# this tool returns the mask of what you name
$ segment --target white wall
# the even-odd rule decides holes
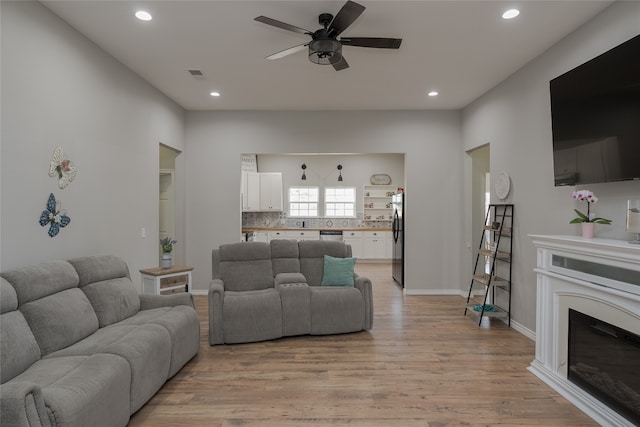
[[[160,142],[184,150],[184,111],[37,2],[1,2],[1,20],[2,66],[1,131],[1,264],[3,270],[50,260],[105,253],[116,254],[127,261],[135,284],[139,285],[139,268],[158,266],[158,179]],[[71,223],[54,238],[47,236],[48,227],[40,227],[38,220],[50,193],[54,193],[71,218]],[[56,180],[47,176],[53,150],[60,145],[79,171],[76,178],[65,190],[58,189]],[[184,162],[176,161],[177,176],[184,186]],[[146,228],[147,238],[141,239],[141,227]]]
[[[513,319],[528,329],[535,330],[536,277],[533,271],[536,261],[536,253],[527,234],[579,234],[579,227],[568,223],[575,216],[573,209],[587,207],[576,203],[571,198],[572,187],[554,187],[549,81],[561,74],[637,35],[640,27],[640,2],[616,2],[593,20],[567,37],[505,81],[463,110],[463,142],[465,151],[487,143],[491,144],[490,156],[491,174],[506,170],[511,175],[512,191],[505,203],[515,203],[515,223],[513,277]],[[614,220],[611,226],[596,225],[596,237],[627,239],[631,237],[625,230],[626,199],[640,199],[640,182],[620,182],[585,186],[601,198],[594,208],[597,215]],[[470,241],[469,227],[465,227],[466,239]],[[492,202],[499,202],[493,194]],[[472,185],[467,178],[465,186]]]
[[[240,153],[406,153],[404,181],[407,193],[406,246],[407,257],[406,288],[408,292],[425,293],[435,290],[458,293],[460,288],[462,197],[461,125],[459,112],[408,111],[366,112],[188,112],[186,145],[187,183],[187,258],[194,267],[194,289],[206,289],[211,277],[211,250],[221,244],[238,241],[241,226],[240,203]]]

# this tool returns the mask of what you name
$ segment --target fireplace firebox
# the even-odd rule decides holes
[[[640,336],[621,328],[590,316],[573,309],[569,309],[568,354],[568,367],[567,376],[569,380],[594,396],[636,425],[640,426]]]

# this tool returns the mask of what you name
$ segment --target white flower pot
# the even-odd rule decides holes
[[[163,253],[161,259],[161,268],[166,269],[168,269],[172,267],[172,254],[170,253]]]

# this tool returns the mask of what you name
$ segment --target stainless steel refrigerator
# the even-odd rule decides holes
[[[395,281],[403,287],[404,287],[404,232],[405,228],[404,223],[404,201],[405,195],[403,192],[399,192],[392,196],[392,206],[394,210],[393,222],[392,223],[393,244],[392,267],[392,276]]]

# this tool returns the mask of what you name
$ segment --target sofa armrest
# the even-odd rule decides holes
[[[282,284],[303,283],[307,283],[306,277],[301,273],[278,273],[274,279],[274,284],[276,288]]]
[[[182,292],[184,293],[179,293],[167,295],[140,294],[140,310],[145,310],[163,307],[174,307],[180,305],[186,305],[195,308],[192,295],[190,293]]]
[[[359,290],[362,294],[365,306],[365,320],[364,329],[368,330],[372,329],[373,325],[374,310],[373,303],[372,284],[370,279],[354,274],[354,287]]]
[[[0,396],[0,417],[3,425],[32,427],[34,426],[51,427],[51,423],[48,417],[40,387],[34,384],[25,382],[9,382],[2,385]]]
[[[209,329],[209,341],[210,345],[220,344],[224,344],[223,327],[223,313],[224,291],[224,283],[219,279],[215,279],[210,282],[208,294],[208,307]]]

